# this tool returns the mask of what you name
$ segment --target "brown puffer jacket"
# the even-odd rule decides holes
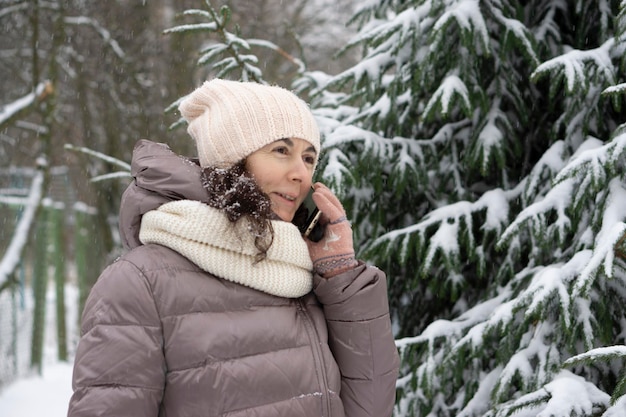
[[[132,174],[135,179],[124,194],[121,212],[120,227],[124,243],[131,250],[104,271],[90,293],[82,318],[82,334],[75,360],[73,380],[74,393],[69,406],[68,417],[104,416],[155,417],[218,416],[241,417],[263,416],[386,417],[392,414],[399,361],[390,326],[384,272],[364,265],[328,280],[314,276],[314,292],[297,299],[277,297],[210,275],[176,252],[156,244],[141,245],[138,236],[141,215],[171,200],[204,198],[198,166],[174,154],[166,146],[143,140],[139,142],[133,155]]]

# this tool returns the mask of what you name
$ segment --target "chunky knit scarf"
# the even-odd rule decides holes
[[[306,294],[312,289],[312,264],[307,247],[296,226],[288,222],[280,221],[272,221],[274,232],[274,240],[267,253],[267,259],[254,263],[257,250],[254,244],[254,236],[247,230],[245,221],[240,221],[234,224],[219,210],[196,201],[181,200],[165,204],[143,215],[139,237],[142,243],[156,243],[167,247],[178,252],[193,262],[205,271],[217,276],[273,295],[291,298],[296,298]]]

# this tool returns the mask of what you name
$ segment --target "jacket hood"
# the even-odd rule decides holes
[[[188,158],[176,154],[166,144],[153,142],[145,139],[137,142],[133,151],[131,165],[131,175],[134,179],[122,195],[119,216],[119,229],[121,241],[125,249],[131,249],[141,245],[139,234],[142,216],[147,212],[155,209],[168,202],[178,200],[193,200],[205,202],[208,196],[202,185],[201,175],[202,171],[196,159]]]

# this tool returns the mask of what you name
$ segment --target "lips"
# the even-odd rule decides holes
[[[277,192],[273,192],[271,197],[273,205],[273,210],[275,214],[276,214],[284,220],[291,221],[296,210],[296,206],[298,199],[294,196],[289,194],[285,194]]]
[[[286,194],[278,192],[274,192],[274,194],[281,198],[281,200],[285,200],[285,201],[290,203],[294,203],[297,201],[298,197],[296,194]]]

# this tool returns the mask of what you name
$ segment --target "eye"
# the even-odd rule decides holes
[[[310,155],[306,155],[302,157],[306,164],[315,165],[317,160],[316,156]]]
[[[288,154],[289,151],[287,147],[285,146],[281,146],[274,148],[274,150],[273,151],[284,155]]]

